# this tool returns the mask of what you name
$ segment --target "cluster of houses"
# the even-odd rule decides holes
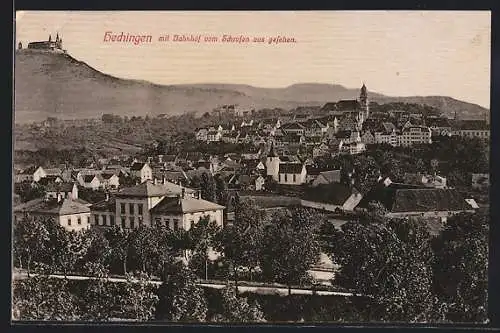
[[[297,157],[279,156],[272,144],[267,151],[239,155],[231,154],[221,157],[192,153],[182,153],[176,156],[161,155],[149,158],[147,162],[133,161],[129,167],[116,168],[113,174],[119,179],[121,173],[136,180],[135,185],[122,186],[117,182],[103,182],[101,187],[85,186],[97,180],[101,182],[111,172],[105,167],[101,170],[74,170],[70,172],[58,169],[46,169],[39,167],[32,173],[30,181],[45,184],[45,197],[32,200],[14,207],[15,218],[21,218],[26,214],[54,217],[65,228],[75,231],[92,227],[105,227],[118,226],[125,229],[132,229],[144,225],[161,225],[174,229],[188,229],[201,218],[206,216],[220,226],[224,226],[225,206],[202,199],[199,189],[189,187],[194,177],[201,177],[204,173],[224,177],[230,189],[254,192],[263,191],[271,182],[285,187],[306,188],[300,195],[299,205],[327,212],[354,212],[369,209],[369,204],[374,201],[382,203],[391,217],[421,216],[438,218],[445,221],[448,216],[464,211],[472,212],[479,208],[473,199],[465,198],[455,189],[447,187],[446,178],[435,175],[417,174],[406,174],[403,183],[394,183],[388,178],[380,178],[376,186],[367,193],[361,193],[350,182],[342,179],[340,170],[322,170],[307,161],[302,161]],[[105,189],[107,198],[99,202],[90,203],[80,199],[78,195],[79,188]],[[488,181],[475,174],[473,181],[479,186]]]
[[[227,207],[203,199],[194,184],[206,174],[223,178],[230,190],[256,192],[267,191],[274,186],[306,189],[298,194],[299,205],[329,212],[351,212],[368,210],[372,201],[380,202],[386,209],[389,217],[419,216],[440,218],[443,222],[448,216],[465,211],[473,212],[478,208],[473,199],[465,198],[455,189],[447,187],[446,178],[437,175],[407,174],[403,183],[394,183],[390,179],[381,177],[373,188],[366,193],[358,192],[350,179],[342,179],[340,170],[320,170],[313,161],[318,157],[342,154],[358,154],[365,151],[367,144],[388,144],[394,146],[408,146],[432,143],[432,137],[438,135],[456,135],[489,139],[489,127],[480,121],[452,123],[446,118],[432,117],[396,110],[384,113],[370,112],[366,86],[362,85],[359,100],[345,100],[323,105],[320,116],[297,114],[287,117],[256,120],[247,118],[239,124],[222,124],[196,130],[196,139],[203,142],[252,143],[254,149],[221,155],[212,155],[201,152],[184,152],[174,155],[165,154],[148,157],[144,160],[112,158],[99,161],[98,165],[77,169],[62,166],[58,168],[31,167],[15,171],[15,183],[30,183],[34,186],[43,185],[45,196],[14,206],[14,218],[22,218],[25,214],[54,217],[65,229],[76,231],[89,228],[118,226],[125,229],[132,229],[144,225],[161,225],[174,229],[188,229],[201,218],[206,216],[222,227]],[[99,202],[87,202],[78,197],[81,188],[105,192],[105,199]],[[484,189],[489,186],[489,175],[475,174],[472,179],[473,188]],[[242,112],[226,105],[224,111]],[[126,178],[127,185],[121,183]],[[298,153],[305,150],[306,154]]]
[[[209,143],[223,142],[228,143],[250,143],[256,146],[272,143],[278,151],[289,153],[294,152],[301,148],[311,148],[313,156],[332,155],[343,153],[354,154],[362,153],[368,144],[388,144],[394,146],[410,146],[420,144],[432,144],[432,136],[453,136],[472,137],[488,140],[490,136],[489,124],[485,121],[475,120],[453,120],[439,116],[425,115],[402,110],[391,110],[387,112],[370,112],[366,86],[362,85],[359,100],[342,100],[335,103],[327,103],[322,107],[317,115],[305,114],[284,114],[276,118],[260,119],[247,118],[238,123],[224,124],[217,124],[204,128],[196,129],[195,136],[198,141]]]

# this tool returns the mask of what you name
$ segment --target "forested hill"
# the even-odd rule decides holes
[[[333,102],[343,99],[355,99],[359,94],[359,89],[349,89],[340,85],[308,83],[295,84],[284,88],[260,88],[247,85],[225,84],[159,85],[144,81],[123,79],[117,78],[98,71],[85,63],[65,54],[53,54],[21,49],[15,56],[15,122],[20,123],[43,120],[49,117],[57,117],[63,119],[99,118],[105,113],[127,116],[139,116],[164,114],[173,115],[193,111],[201,114],[223,104],[235,104],[252,109],[271,108],[291,109],[300,106],[322,105],[327,102]],[[442,96],[418,97],[389,97],[369,91],[370,100],[380,103],[399,102],[425,104],[438,108],[447,116],[453,116],[456,110],[460,118],[483,119],[488,110],[479,106]]]

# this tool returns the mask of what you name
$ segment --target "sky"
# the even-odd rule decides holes
[[[339,84],[349,88],[358,88],[365,82],[369,90],[391,96],[412,96],[445,95],[490,108],[490,63],[491,17],[489,11],[320,11],[249,12],[123,11],[88,12],[82,11],[17,11],[15,21],[16,41],[26,46],[28,42],[47,40],[50,33],[54,39],[57,32],[63,39],[63,47],[75,58],[104,73],[123,78],[145,80],[161,84],[220,83],[246,84],[261,87],[284,87],[298,83],[318,83]],[[174,34],[190,34],[206,36],[238,35],[267,38],[281,36],[295,39],[296,43],[220,43],[164,42],[157,39],[168,33],[172,39]],[[104,42],[104,35],[108,31],[114,34],[152,35],[152,42],[139,44],[116,42]]]

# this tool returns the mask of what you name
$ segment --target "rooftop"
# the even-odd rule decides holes
[[[166,197],[159,202],[156,206],[151,209],[152,214],[179,213],[192,213],[208,211],[221,210],[225,208],[225,207],[212,202],[206,200],[189,197],[182,198],[176,197]]]
[[[51,215],[68,215],[82,213],[86,213],[90,212],[90,208],[85,204],[83,200],[76,200],[66,199],[59,201],[56,199],[35,199],[14,207],[14,212],[23,212],[44,214]]]
[[[182,193],[182,189],[185,189],[186,193],[194,193],[195,190],[188,188],[186,188],[176,184],[168,182],[165,182],[165,184],[153,184],[149,179],[147,181],[138,185],[132,187],[124,188],[117,193],[117,196],[138,197],[154,197],[169,196],[178,195]]]
[[[300,163],[280,163],[279,166],[279,173],[282,174],[299,174],[301,173],[304,166]]]
[[[391,183],[388,187],[380,183],[373,188],[367,194],[360,202],[359,207],[364,208],[368,207],[368,203],[372,201],[379,201],[389,212],[398,213],[406,212],[455,211],[461,211],[470,210],[470,206],[466,202],[459,192],[455,189],[439,189],[405,184]]]

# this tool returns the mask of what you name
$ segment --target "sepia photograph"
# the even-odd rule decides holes
[[[14,23],[13,77],[12,246],[11,322],[18,323],[40,322],[71,323],[284,324],[315,323],[488,324],[488,274],[490,211],[490,107],[491,11],[16,11]]]

